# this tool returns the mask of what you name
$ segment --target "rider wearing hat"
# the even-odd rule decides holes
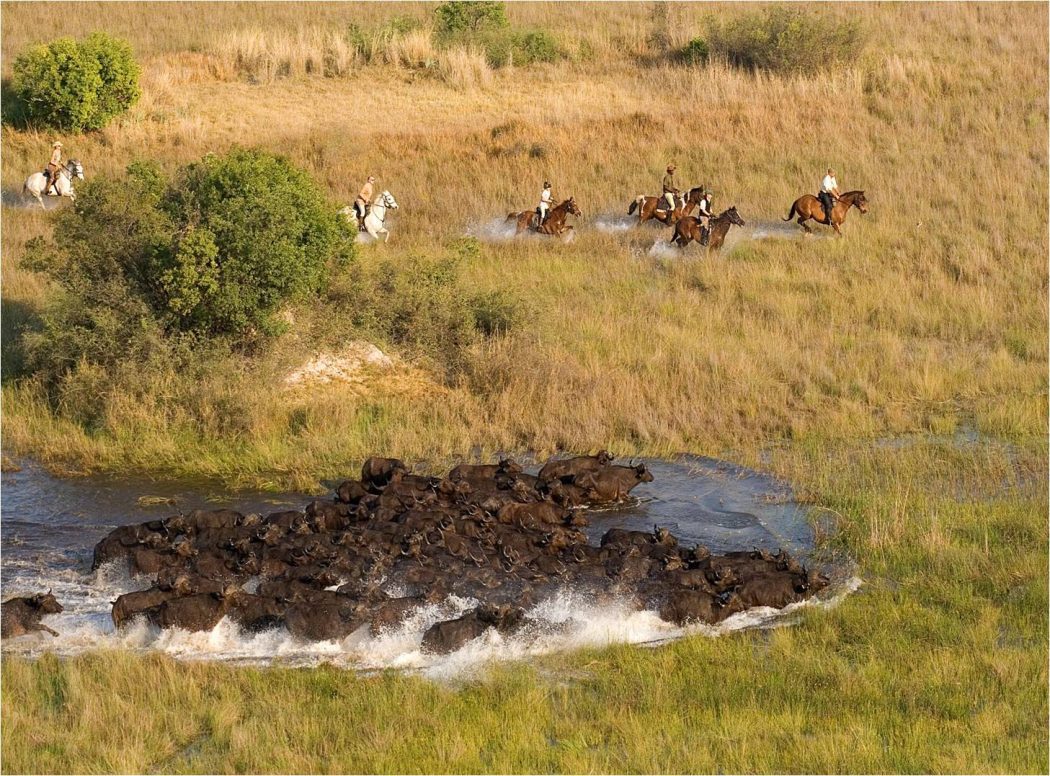
[[[367,207],[370,203],[374,195],[374,190],[373,185],[376,180],[374,176],[369,175],[366,182],[362,187],[357,197],[354,202],[354,207],[358,214],[359,219],[363,220],[367,212]]]
[[[834,203],[841,196],[835,175],[835,171],[829,167],[826,175],[823,179],[821,189],[818,197],[825,210],[826,223],[830,225]]]
[[[663,196],[667,202],[668,206],[672,212],[675,208],[675,198],[678,192],[674,182],[674,172],[676,168],[673,163],[667,166],[665,175],[662,180],[662,184]]]
[[[45,192],[56,182],[58,170],[61,168],[61,161],[63,144],[59,141],[55,141],[52,146],[52,154],[44,172],[46,180]]]
[[[552,204],[551,182],[545,180],[538,207],[539,219],[539,225],[541,225],[546,221],[548,212]]]

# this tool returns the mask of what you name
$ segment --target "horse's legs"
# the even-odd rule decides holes
[[[803,229],[807,234],[812,232],[811,228],[805,223],[806,218],[800,216],[797,220],[797,222]]]
[[[389,242],[390,234],[389,230],[384,228],[381,233],[385,235],[384,242],[384,243],[388,243]]]
[[[832,222],[832,226],[838,236],[843,236],[838,224],[833,221]]]

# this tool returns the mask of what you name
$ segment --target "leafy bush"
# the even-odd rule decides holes
[[[505,28],[509,25],[505,12],[504,3],[490,0],[453,0],[440,4],[435,10],[437,21],[436,30],[439,35],[455,35],[465,33],[477,34],[484,31]]]
[[[533,30],[513,34],[513,40],[514,60],[515,64],[530,64],[536,62],[553,62],[561,58],[563,54],[555,38],[547,32],[540,30]]]
[[[184,168],[170,181],[153,164],[133,163],[125,179],[97,178],[82,187],[75,207],[58,214],[53,244],[37,238],[29,242],[24,264],[51,277],[61,290],[43,316],[42,331],[26,337],[27,360],[32,370],[53,384],[80,363],[106,366],[168,358],[178,350],[190,357],[209,341],[240,347],[280,328],[274,315],[284,303],[320,292],[326,284],[328,264],[352,259],[355,229],[333,210],[307,175],[282,158],[255,151],[235,150],[225,157],[211,156]]]
[[[141,95],[138,83],[139,69],[126,42],[99,32],[79,43],[71,38],[64,38],[32,47],[17,58],[14,64],[12,85],[15,94],[24,106],[23,113],[28,121],[55,128],[76,132],[101,128],[113,118],[129,109]]]
[[[521,320],[522,314],[518,301],[505,291],[498,290],[489,292],[477,294],[470,299],[469,306],[474,319],[475,328],[486,336],[493,336],[505,334],[515,327]]]
[[[693,65],[700,65],[705,64],[709,56],[709,48],[707,43],[703,38],[697,37],[689,41],[678,53],[678,59],[686,64]]]
[[[161,268],[160,281],[167,300],[167,312],[176,316],[181,329],[242,336],[252,330],[273,334],[278,328],[273,315],[284,302],[317,293],[324,287],[329,260],[346,261],[353,255],[353,226],[333,211],[309,175],[280,157],[252,150],[236,150],[225,157],[209,156],[185,169],[162,203],[177,225],[177,232]]]
[[[346,282],[340,285],[332,297],[333,307],[350,312],[352,325],[404,347],[417,354],[429,356],[454,371],[460,366],[464,350],[475,337],[474,320],[460,287],[458,269],[460,260],[454,256],[431,259],[416,255],[396,260],[383,260],[372,266],[354,266]]]
[[[857,20],[844,21],[828,15],[785,6],[773,6],[763,10],[739,14],[713,24],[709,32],[710,51],[725,56],[733,65],[790,73],[810,66],[822,71],[826,62],[847,62],[857,60],[867,39]]]

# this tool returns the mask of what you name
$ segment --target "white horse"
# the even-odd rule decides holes
[[[41,172],[34,173],[26,179],[22,192],[24,196],[28,191],[40,204],[42,209],[45,209],[42,196],[51,196],[68,197],[75,202],[75,192],[73,186],[73,178],[84,179],[83,167],[80,162],[75,159],[70,159],[57,171],[53,185],[58,194],[51,194],[49,185],[46,176]]]
[[[389,191],[384,191],[376,199],[365,218],[363,224],[365,229],[374,239],[378,240],[380,234],[385,235],[384,242],[388,242],[390,234],[384,223],[387,209],[398,209],[398,204]]]

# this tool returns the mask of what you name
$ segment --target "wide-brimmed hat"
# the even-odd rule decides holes
[[[63,144],[59,141],[55,141],[52,145],[53,149],[55,147],[63,147]]]

